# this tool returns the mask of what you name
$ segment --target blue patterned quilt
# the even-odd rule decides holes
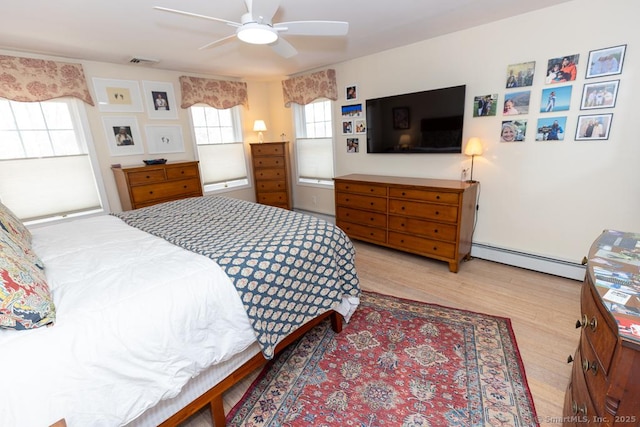
[[[231,198],[207,196],[180,200],[131,211],[113,214],[128,224],[186,249],[208,257],[218,263],[235,285],[248,315],[265,358],[272,359],[276,345],[286,336],[311,319],[338,306],[343,296],[360,296],[359,280],[355,268],[355,251],[349,238],[336,226],[318,218],[278,208]]]

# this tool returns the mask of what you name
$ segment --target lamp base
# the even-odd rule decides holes
[[[467,180],[463,182],[470,183],[476,183],[480,181],[474,180]]]

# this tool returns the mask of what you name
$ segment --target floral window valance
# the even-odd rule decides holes
[[[62,97],[75,97],[93,106],[94,102],[88,89],[82,65],[55,61],[0,55],[0,97],[15,101],[26,102],[44,101]]]
[[[338,99],[336,79],[336,74],[334,68],[292,78],[282,81],[285,106],[290,107],[291,103],[296,103],[300,105],[305,105],[319,98],[327,98],[334,101]]]
[[[204,103],[218,109],[225,109],[233,107],[237,105],[243,105],[248,108],[247,84],[243,82],[219,80],[184,76],[179,77],[181,88],[182,97],[181,108],[188,108],[197,103]]]

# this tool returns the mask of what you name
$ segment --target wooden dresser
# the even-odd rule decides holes
[[[178,199],[203,195],[201,180],[197,161],[170,163],[159,165],[154,165],[134,167],[112,167],[120,198],[122,210],[130,210]]]
[[[352,238],[448,262],[450,271],[457,272],[461,261],[470,254],[476,207],[477,184],[451,180],[440,180],[354,174],[335,178],[336,224]]]
[[[289,154],[287,142],[269,142],[267,143],[257,143],[251,144],[251,150],[256,199],[258,203],[279,207],[291,210],[292,206],[291,193],[289,177]]]
[[[563,416],[564,426],[636,426],[640,424],[640,298],[640,234],[628,233],[607,230],[593,243],[588,256],[588,265],[581,295],[581,317],[575,326],[582,329],[579,345],[574,356],[569,358],[573,365],[570,383],[566,391]]]

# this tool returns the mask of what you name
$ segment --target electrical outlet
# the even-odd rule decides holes
[[[468,170],[467,168],[463,168],[461,172],[461,181],[465,181],[467,180],[467,176]]]

